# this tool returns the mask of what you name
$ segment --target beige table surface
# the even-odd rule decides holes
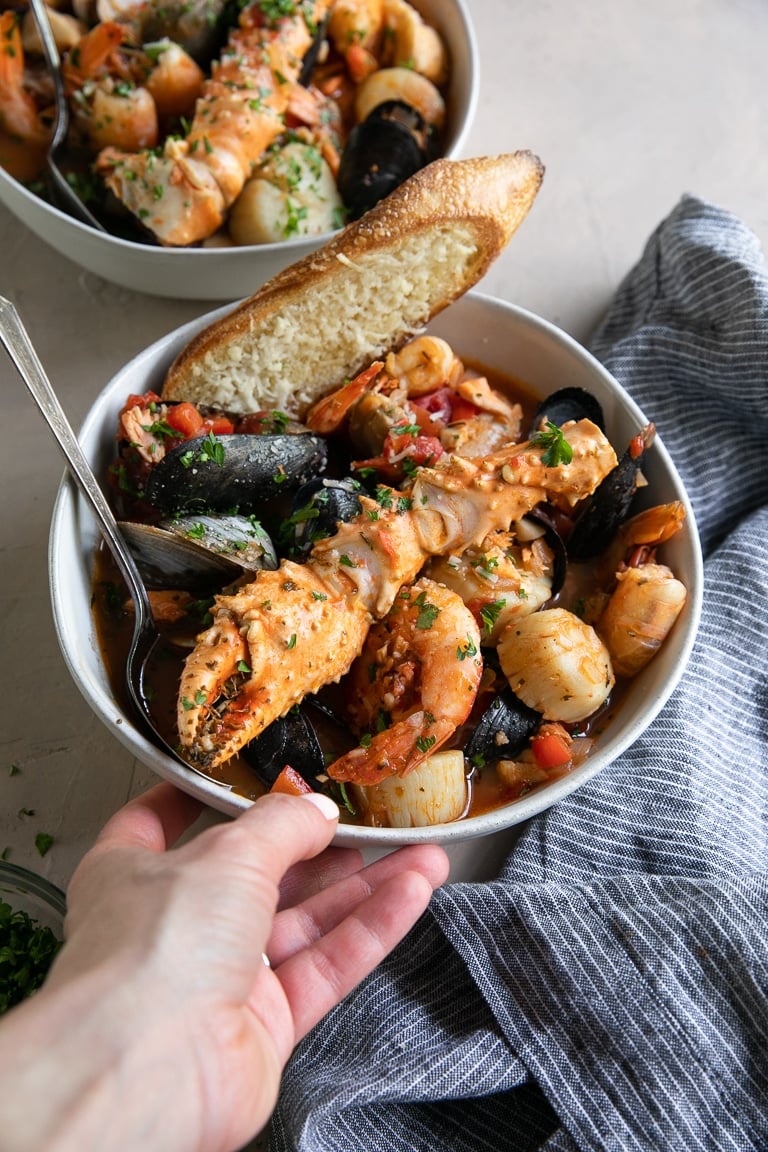
[[[768,6],[761,0],[541,0],[469,0],[483,65],[478,113],[465,153],[471,155],[529,147],[539,153],[548,168],[543,189],[528,221],[481,285],[482,289],[536,311],[585,341],[655,226],[687,191],[740,214],[764,242],[768,240],[768,124],[765,82]],[[70,679],[56,644],[49,603],[46,554],[49,519],[63,465],[48,431],[6,357],[0,351],[2,520],[0,707],[0,847],[11,861],[32,867],[63,887],[105,818],[153,779],[92,715]],[[95,394],[125,361],[162,334],[209,308],[207,304],[154,299],[122,290],[85,272],[51,250],[0,207],[0,293],[15,300],[73,424],[77,427]],[[41,859],[34,844],[40,830],[54,836],[53,848]]]

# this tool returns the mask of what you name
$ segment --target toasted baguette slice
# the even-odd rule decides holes
[[[319,250],[282,271],[245,302],[198,334],[179,355],[167,374],[162,393],[164,400],[187,400],[236,412],[277,409],[301,418],[311,404],[389,350],[398,346],[481,279],[528,213],[543,178],[543,165],[533,153],[521,151],[512,154],[461,161],[438,160],[424,168],[378,205]]]

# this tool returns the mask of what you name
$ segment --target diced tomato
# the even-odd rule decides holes
[[[442,387],[430,393],[418,397],[418,406],[427,412],[436,419],[445,424],[449,423],[452,417],[453,403],[456,395],[449,387]]]
[[[571,759],[570,747],[567,739],[553,733],[534,736],[531,741],[531,749],[538,766],[547,769],[561,767],[568,763]]]
[[[314,791],[303,777],[294,769],[290,765],[286,764],[270,788],[270,792],[274,792],[292,795],[301,795]]]
[[[480,412],[478,406],[461,396],[450,387],[445,386],[430,393],[419,397],[417,402],[411,401],[413,407],[416,403],[436,420],[444,425],[454,422],[467,420],[472,418]]]
[[[162,404],[161,396],[150,390],[143,394],[130,394],[127,399],[121,411],[121,415],[135,407],[147,407],[153,404]]]
[[[394,481],[402,479],[407,470],[407,462],[419,466],[432,465],[444,452],[442,445],[437,437],[411,434],[394,435],[390,433],[385,439],[382,455],[360,461],[353,461],[352,467],[356,469],[371,468],[375,469],[383,479]]]
[[[464,421],[474,418],[481,411],[476,405],[460,396],[454,394],[454,399],[452,405],[451,418],[451,422]]]
[[[640,433],[633,438],[628,447],[628,452],[631,459],[637,459],[642,456],[645,449],[645,445],[643,433]]]
[[[420,434],[415,436],[407,435],[388,436],[389,445],[385,442],[384,455],[392,458],[404,456],[420,465],[435,462],[443,453],[442,445],[437,437]]]
[[[192,402],[183,402],[169,407],[166,417],[167,423],[187,439],[199,435],[203,429],[203,419],[197,407]]]
[[[429,411],[425,409],[418,404],[410,401],[409,408],[412,415],[413,421],[419,427],[420,431],[423,435],[439,438],[440,432],[444,426],[444,422],[438,418],[433,418]]]
[[[228,435],[234,433],[234,422],[227,417],[221,416],[203,418],[203,430],[207,432],[211,432],[216,435]]]

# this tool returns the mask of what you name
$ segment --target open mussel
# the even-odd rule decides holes
[[[325,772],[325,765],[323,753],[316,733],[310,721],[301,707],[296,707],[270,725],[244,749],[242,755],[265,786],[270,788],[287,764],[301,775],[312,788],[319,791],[322,787],[317,777]]]
[[[362,511],[359,495],[363,490],[361,484],[353,478],[334,479],[323,477],[318,477],[302,485],[294,494],[291,513],[285,522],[281,536],[281,543],[291,556],[302,556],[307,554],[316,542],[336,533],[339,523],[350,521]]]
[[[649,423],[639,435],[634,438],[614,469],[607,475],[579,512],[566,542],[567,551],[570,558],[576,560],[585,560],[597,556],[606,549],[621,524],[627,519],[638,484],[645,455],[655,436],[655,426]]]
[[[309,48],[303,57],[301,69],[298,78],[298,83],[305,87],[310,86],[313,74],[326,44],[326,37],[331,16],[330,8],[324,17],[315,24],[312,42]]]
[[[437,157],[439,150],[436,131],[416,109],[399,100],[390,100],[376,106],[361,123],[353,128],[343,152],[337,179],[338,190],[351,219],[357,219],[416,172]]]
[[[562,590],[567,573],[568,563],[568,554],[562,537],[547,515],[546,506],[540,506],[530,512],[515,525],[515,533],[519,544],[527,544],[541,536],[552,553],[551,566],[551,588],[550,597],[555,597]]]
[[[529,435],[541,430],[547,422],[560,426],[570,421],[589,419],[604,432],[605,426],[603,410],[598,400],[588,390],[575,386],[570,386],[554,391],[537,406],[530,423]]]
[[[293,491],[306,481],[324,471],[327,460],[326,444],[323,438],[310,433],[290,434],[258,435],[236,434],[202,436],[187,440],[168,453],[150,472],[146,485],[146,497],[151,505],[162,512],[228,511],[251,512],[268,501]]]
[[[502,759],[513,759],[521,753],[541,723],[541,714],[525,705],[507,685],[500,694],[494,697],[479,719],[464,749],[464,755],[475,766],[494,763]]]
[[[248,573],[263,569],[277,569],[278,560],[271,538],[255,518],[236,515],[200,515],[165,519],[156,525],[122,521],[119,526],[147,586],[154,589],[184,589],[201,595],[210,590],[214,591]]]

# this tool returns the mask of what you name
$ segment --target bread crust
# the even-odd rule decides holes
[[[457,161],[437,160],[417,173],[383,201],[317,251],[279,273],[233,311],[204,329],[182,350],[168,371],[161,393],[166,400],[190,400],[239,412],[278,407],[292,415],[303,415],[310,404],[389,349],[400,344],[481,279],[526,216],[538,192],[545,171],[540,159],[528,150],[508,154]]]

